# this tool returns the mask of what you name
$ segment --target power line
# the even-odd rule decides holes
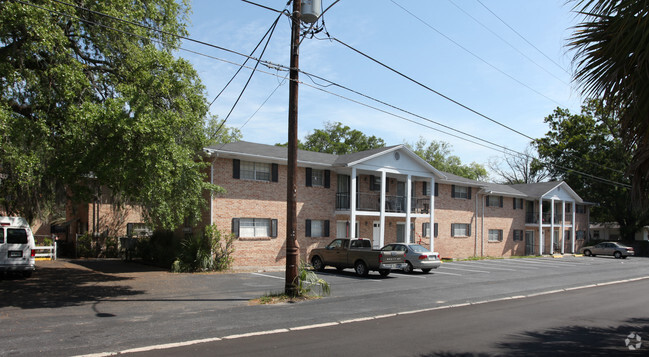
[[[546,58],[556,65],[559,68],[565,72],[565,73],[570,74],[567,70],[547,55],[536,46],[528,40],[521,34],[506,22],[488,7],[480,0],[475,0],[479,3],[494,16],[517,35],[527,43],[535,49]]]
[[[562,107],[562,104],[531,87],[513,76],[505,72],[468,49],[457,42],[434,27],[430,24],[407,9],[398,3],[394,0],[390,1],[416,19],[431,29],[451,42],[463,50],[497,71],[502,74],[524,87],[537,94]]]
[[[501,148],[503,153],[508,154],[512,153],[525,156],[529,156],[503,146],[444,125],[433,121],[424,117],[414,114],[395,106],[347,88],[343,86],[314,75],[302,72],[308,76],[313,76],[326,81],[341,88],[349,90],[360,95],[414,116],[421,118],[437,125],[443,126],[450,129],[494,146]],[[362,105],[405,120],[460,139],[489,149],[496,150],[496,148],[483,145],[471,140],[457,136],[412,120],[369,105],[317,87],[303,82],[299,82],[305,85],[331,94],[358,104]],[[60,11],[45,8],[41,6],[18,0],[15,1],[25,5],[35,7],[52,13],[56,13],[64,16],[102,27],[159,43],[164,44],[162,40],[150,38],[115,28],[92,21],[74,16]],[[550,164],[564,170],[577,173],[584,176],[603,182],[625,187],[630,187],[628,185],[606,179],[555,164]],[[240,64],[225,60],[199,52],[179,47],[179,49],[199,55],[204,56],[228,63],[238,66],[242,66]],[[257,60],[253,57],[238,53],[234,51],[217,46],[208,44],[208,46],[223,50],[230,53],[238,54],[244,57],[250,57]],[[259,70],[254,67],[253,72],[258,71],[279,77],[279,75],[272,73]],[[285,69],[285,66],[275,65],[277,69]],[[96,13],[101,15],[101,13],[95,12]],[[56,0],[52,1],[61,2]],[[154,30],[161,32],[160,30]],[[387,66],[383,64],[381,66]]]
[[[463,13],[469,17],[478,24],[491,33],[510,47],[532,63],[545,72],[559,81],[566,85],[570,87],[570,84],[566,82],[562,79],[557,76],[537,62],[528,56],[523,52],[483,23],[464,9],[458,5],[452,0],[447,0]]]

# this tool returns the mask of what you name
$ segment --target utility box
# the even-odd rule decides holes
[[[310,24],[316,22],[321,14],[322,10],[321,0],[301,0],[301,21]]]

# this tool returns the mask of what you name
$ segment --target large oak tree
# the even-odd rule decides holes
[[[0,171],[5,178],[0,185],[0,200],[7,212],[33,219],[46,207],[66,195],[76,200],[90,200],[99,186],[109,188],[114,202],[127,202],[141,205],[152,222],[158,227],[173,228],[188,217],[197,217],[204,202],[203,190],[216,188],[205,182],[200,154],[206,142],[205,128],[208,107],[199,77],[188,61],[173,56],[180,43],[179,35],[186,35],[187,1],[180,3],[173,0],[109,1],[75,0],[74,5],[55,1],[32,1],[28,3],[0,0]]]

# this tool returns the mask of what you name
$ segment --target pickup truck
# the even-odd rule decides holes
[[[358,276],[367,276],[370,271],[378,271],[382,277],[388,276],[392,269],[402,269],[405,265],[404,251],[388,251],[372,250],[371,240],[367,239],[347,239],[341,238],[334,240],[324,248],[316,248],[311,251],[309,260],[316,271],[323,271],[326,266],[332,266],[336,268],[340,271],[347,268],[353,268]]]

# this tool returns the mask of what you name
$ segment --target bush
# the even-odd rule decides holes
[[[233,259],[232,254],[234,251],[233,243],[235,237],[231,234],[224,234],[214,225],[206,227],[203,234],[198,234],[185,238],[181,243],[181,248],[177,258],[172,264],[171,269],[174,272],[197,272],[226,270],[231,266]]]
[[[92,257],[96,257],[96,254],[94,254],[92,247],[93,240],[91,234],[87,232],[77,238],[76,245],[77,243],[77,249],[76,249],[78,257],[84,257],[88,258]]]

